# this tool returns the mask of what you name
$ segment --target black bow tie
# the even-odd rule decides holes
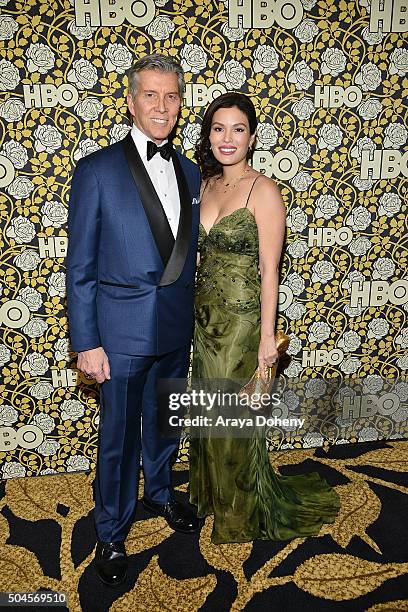
[[[147,159],[148,161],[153,158],[154,155],[158,152],[161,156],[161,157],[167,161],[169,161],[171,157],[173,148],[170,142],[168,142],[161,146],[160,147],[155,143],[151,141],[147,141]]]

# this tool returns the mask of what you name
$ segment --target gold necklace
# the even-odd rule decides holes
[[[222,183],[222,186],[226,188],[227,189],[224,189],[223,193],[227,193],[228,189],[230,188],[234,188],[238,183],[244,176],[247,173],[252,169],[249,166],[248,168],[244,170],[244,172],[231,183],[232,182],[226,183]],[[216,179],[218,180],[216,181],[220,181],[222,177],[220,177]]]

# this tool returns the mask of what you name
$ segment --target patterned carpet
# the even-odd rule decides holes
[[[271,453],[272,464],[285,475],[316,470],[338,489],[342,501],[341,511],[335,524],[323,527],[318,537],[282,542],[257,541],[253,543],[215,546],[210,541],[211,522],[208,518],[201,534],[187,535],[174,533],[161,518],[151,519],[140,509],[127,541],[130,568],[127,581],[122,587],[114,589],[101,585],[94,572],[92,560],[95,536],[92,520],[92,474],[74,474],[10,480],[2,483],[0,523],[0,590],[27,591],[50,589],[68,593],[70,612],[127,612],[200,611],[207,612],[277,610],[285,612],[387,611],[408,610],[408,440],[335,446],[327,451],[316,449]],[[188,473],[185,464],[176,464],[173,478],[181,497],[185,497]],[[30,607],[30,611],[50,608]]]

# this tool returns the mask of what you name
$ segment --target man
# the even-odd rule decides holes
[[[161,438],[158,431],[156,395],[156,380],[187,377],[193,318],[193,294],[199,215],[198,204],[200,176],[197,166],[173,149],[167,139],[177,123],[184,86],[183,70],[173,59],[157,54],[139,59],[128,73],[129,82],[128,107],[133,119],[132,131],[124,140],[81,159],[77,165],[72,182],[69,212],[69,245],[67,263],[68,310],[72,349],[78,352],[77,368],[101,384],[101,413],[97,469],[95,483],[95,522],[98,539],[96,550],[96,569],[101,580],[108,585],[120,584],[126,579],[127,561],[124,542],[133,520],[136,507],[141,452],[145,479],[143,505],[150,513],[164,517],[173,529],[188,533],[199,529],[199,523],[190,506],[182,504],[173,497],[171,485],[171,459],[177,449],[178,440]]]

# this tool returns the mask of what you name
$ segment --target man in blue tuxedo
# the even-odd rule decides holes
[[[197,166],[172,148],[168,138],[176,124],[184,88],[184,73],[176,60],[154,53],[137,61],[128,73],[129,82],[128,107],[133,119],[132,129],[124,140],[96,152],[80,160],[73,176],[69,212],[69,244],[67,262],[68,311],[72,349],[78,353],[77,368],[101,384],[101,413],[97,469],[95,481],[95,522],[98,539],[96,551],[96,571],[103,582],[114,586],[126,579],[127,561],[124,543],[135,515],[141,452],[145,479],[143,505],[150,513],[164,517],[173,529],[191,533],[199,528],[199,522],[190,506],[181,503],[173,497],[171,482],[171,460],[178,447],[178,440],[161,437],[158,431],[156,391],[157,379],[186,378],[193,323],[193,298],[199,216],[200,175]]]

